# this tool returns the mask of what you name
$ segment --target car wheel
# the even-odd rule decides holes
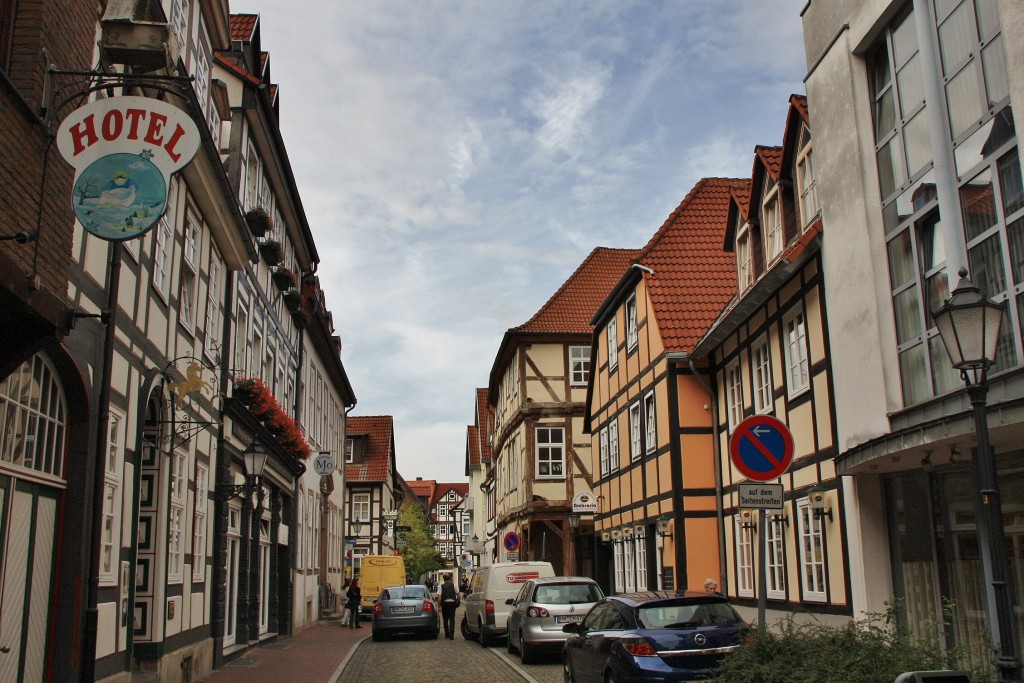
[[[570,658],[567,656],[563,656],[563,679],[564,683],[574,683],[576,681]]]
[[[604,677],[604,683],[618,683],[619,680],[617,675],[611,670],[606,670]]]
[[[373,631],[372,632],[372,641],[375,642],[379,642],[383,640],[384,639],[383,634],[379,633],[379,632],[375,630]]]
[[[491,638],[487,636],[484,630],[484,625],[482,621],[478,621],[479,631],[479,642],[482,647],[488,647],[492,644]]]
[[[468,625],[468,619],[464,616],[460,624],[460,628],[462,635],[465,640],[476,640],[478,637],[478,635],[471,632]]]
[[[514,646],[511,632],[510,632],[507,639],[507,652],[511,654],[516,654],[519,652],[518,648]]]
[[[535,663],[537,659],[537,654],[534,648],[530,647],[523,639],[520,633],[520,657],[522,664],[526,665]]]

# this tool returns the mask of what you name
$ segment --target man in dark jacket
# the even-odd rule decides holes
[[[444,581],[441,587],[440,596],[441,608],[446,639],[453,640],[455,629],[455,613],[460,601],[459,595],[453,582],[452,574],[449,573],[444,575]]]

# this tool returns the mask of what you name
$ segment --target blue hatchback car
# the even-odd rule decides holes
[[[565,683],[623,683],[646,681],[708,681],[713,678],[715,669],[727,653],[738,649],[749,627],[723,596],[712,593],[687,591],[683,593],[649,592],[610,596],[597,603],[580,624],[567,624],[562,628],[570,635],[563,648],[563,669]]]

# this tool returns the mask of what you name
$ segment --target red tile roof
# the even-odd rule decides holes
[[[430,502],[432,507],[451,491],[455,491],[459,495],[460,499],[464,499],[468,494],[468,483],[439,483],[436,484],[434,499]]]
[[[256,26],[259,20],[259,14],[232,14],[230,17],[231,39],[234,41],[240,41],[245,42],[251,40]]]
[[[590,323],[591,318],[626,269],[640,253],[638,249],[615,249],[596,247],[576,270],[527,323],[510,330],[510,332],[539,333],[574,333],[590,335],[593,329]]]
[[[638,262],[654,271],[653,275],[643,274],[666,350],[690,352],[737,290],[734,257],[721,249],[727,226],[728,211],[735,188],[749,188],[749,180],[738,179],[706,178],[698,182],[643,249]]]
[[[348,416],[347,420],[346,437],[366,436],[367,444],[364,453],[364,462],[357,464],[348,464],[344,470],[347,482],[389,482],[394,473],[394,437],[392,416]]]
[[[757,145],[755,148],[754,170],[752,172],[752,178],[756,175],[759,162],[774,180],[778,181],[781,170],[782,155],[783,151],[781,146],[767,146]]]

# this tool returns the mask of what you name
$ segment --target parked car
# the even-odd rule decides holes
[[[560,652],[568,635],[563,629],[564,624],[581,622],[587,613],[604,595],[597,583],[590,578],[580,577],[551,577],[532,579],[526,582],[515,598],[506,600],[511,607],[508,619],[507,649],[511,653],[518,652],[524,664],[532,663],[542,650]]]
[[[572,683],[586,683],[591,681],[624,683],[643,680],[676,681],[706,681],[712,679],[716,668],[726,654],[738,649],[749,627],[725,598],[718,594],[688,591],[681,594],[658,592],[635,593],[607,597],[596,604],[581,623],[566,624],[563,629],[570,634],[563,649],[564,681]]]
[[[470,578],[470,594],[464,598],[465,614],[461,622],[462,636],[469,640],[479,640],[481,645],[488,646],[496,639],[507,635],[507,621],[510,609],[506,601],[516,596],[524,584],[531,579],[555,576],[551,562],[524,561],[513,563],[497,563],[481,566],[473,572]]]
[[[372,634],[373,641],[379,641],[398,633],[416,633],[428,638],[437,638],[439,633],[439,618],[437,609],[425,585],[400,585],[383,589],[373,607]]]

